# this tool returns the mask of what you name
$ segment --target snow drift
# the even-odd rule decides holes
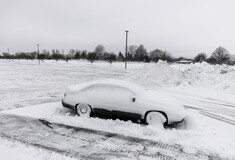
[[[156,88],[177,87],[175,86],[182,87],[202,87],[206,86],[215,89],[223,89],[231,91],[235,90],[235,82],[230,80],[235,79],[235,66],[219,65],[211,65],[205,62],[203,63],[197,63],[188,65],[182,64],[173,64],[169,65],[166,61],[160,61],[155,64],[146,64],[141,68],[134,70],[129,75],[128,80],[133,81],[139,84],[146,86],[150,86]]]

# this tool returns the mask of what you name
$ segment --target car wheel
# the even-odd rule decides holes
[[[155,126],[158,126],[163,127],[163,125],[166,121],[166,119],[164,115],[162,113],[158,112],[149,112],[146,117],[146,120],[147,124]]]
[[[76,111],[79,116],[88,117],[90,117],[91,111],[91,107],[89,105],[85,104],[78,104],[76,107]]]

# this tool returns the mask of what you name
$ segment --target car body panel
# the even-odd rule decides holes
[[[132,117],[137,117],[145,120],[146,113],[149,111],[156,111],[165,113],[169,124],[177,122],[182,120],[185,116],[185,109],[177,100],[162,93],[145,89],[137,85],[130,82],[119,80],[105,79],[107,80],[101,80],[95,81],[73,86],[70,86],[66,92],[62,102],[64,106],[71,109],[75,109],[75,106],[80,103],[89,104],[92,108],[93,112],[104,111],[104,114],[115,115],[120,115],[118,116],[126,115]]]

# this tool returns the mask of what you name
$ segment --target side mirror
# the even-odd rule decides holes
[[[132,97],[132,102],[135,102],[136,100],[136,98],[134,97]]]

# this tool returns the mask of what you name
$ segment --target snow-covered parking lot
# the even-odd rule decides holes
[[[210,65],[206,63],[185,65],[183,64],[173,64],[169,65],[164,62],[160,62],[156,64],[132,63],[128,64],[128,70],[124,70],[124,63],[114,63],[111,67],[108,63],[102,62],[91,64],[85,61],[69,61],[69,63],[62,61],[45,61],[38,65],[36,61],[28,61],[18,60],[12,61],[0,60],[0,106],[1,114],[8,115],[16,115],[22,117],[29,117],[35,119],[43,119],[52,123],[61,124],[112,133],[155,141],[170,145],[180,145],[185,153],[190,154],[194,154],[197,150],[202,151],[206,154],[216,157],[235,159],[235,91],[235,67],[223,65]],[[133,123],[129,121],[111,120],[95,118],[86,118],[78,117],[71,111],[63,108],[60,101],[68,85],[76,84],[80,83],[105,78],[110,78],[127,80],[174,97],[181,101],[187,110],[187,116],[184,123],[164,129]],[[3,137],[1,138],[0,151],[0,155],[6,159],[30,159],[74,159],[73,157],[60,154],[42,149],[16,141],[7,139]],[[151,147],[148,152],[159,152],[174,157],[175,155],[168,151],[160,150],[151,150]],[[101,145],[115,148],[114,143],[105,143],[101,142],[96,144],[96,148]],[[130,150],[136,150],[135,146],[127,144],[124,146]],[[91,152],[87,149],[87,156]],[[11,126],[13,130],[18,127]],[[26,139],[31,137],[24,136]]]

